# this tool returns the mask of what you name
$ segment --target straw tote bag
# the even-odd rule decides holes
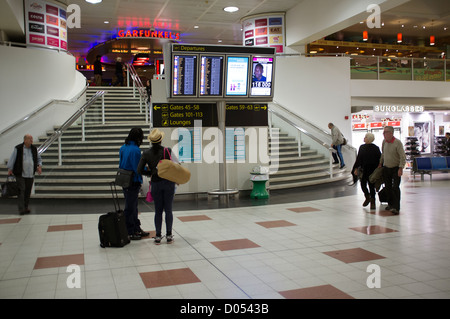
[[[159,177],[163,178],[181,185],[187,183],[190,179],[191,174],[189,170],[181,165],[172,161],[170,153],[169,154],[169,159],[165,159],[166,148],[164,148],[164,159],[160,160],[157,166],[157,173]]]

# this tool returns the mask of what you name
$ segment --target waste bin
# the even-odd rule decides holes
[[[253,189],[250,196],[251,198],[260,199],[265,199],[269,198],[269,194],[267,191],[266,187],[266,183],[269,179],[269,175],[267,169],[263,167],[257,167],[253,168],[252,172],[250,172],[251,176],[250,180],[252,181],[253,185]]]

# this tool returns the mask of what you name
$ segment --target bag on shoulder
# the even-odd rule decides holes
[[[122,169],[119,168],[116,174],[115,183],[115,184],[124,188],[128,188],[132,184],[134,175],[134,171],[133,171]]]
[[[169,154],[169,159],[165,159],[166,148],[164,148],[164,157],[157,165],[157,173],[159,177],[163,178],[181,185],[187,183],[190,179],[191,174],[189,170],[181,165],[172,161],[170,153]]]
[[[345,137],[343,137],[343,141],[342,145],[346,145],[347,143],[347,141]]]

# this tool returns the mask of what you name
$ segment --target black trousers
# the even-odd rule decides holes
[[[396,208],[399,212],[400,208],[400,204],[401,194],[400,189],[401,177],[398,176],[399,167],[387,168],[389,167],[384,167],[383,172],[383,176],[385,184],[388,202],[388,205],[392,208]]]
[[[21,176],[16,176],[16,180],[18,187],[19,191],[18,198],[18,208],[19,212],[23,212],[27,210],[28,208],[31,193],[34,181],[34,178],[25,178]]]

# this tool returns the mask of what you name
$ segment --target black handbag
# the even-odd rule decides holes
[[[2,197],[8,198],[11,197],[18,196],[19,192],[19,189],[16,180],[15,176],[10,175],[10,176],[7,177],[6,182],[7,183],[2,184],[1,187]]]
[[[387,188],[384,188],[382,189],[378,192],[379,200],[381,203],[386,202],[388,202],[388,195],[386,189]]]
[[[124,188],[126,188],[130,187],[133,181],[134,173],[134,171],[133,171],[122,169],[119,168],[116,174],[115,183],[115,184]]]

